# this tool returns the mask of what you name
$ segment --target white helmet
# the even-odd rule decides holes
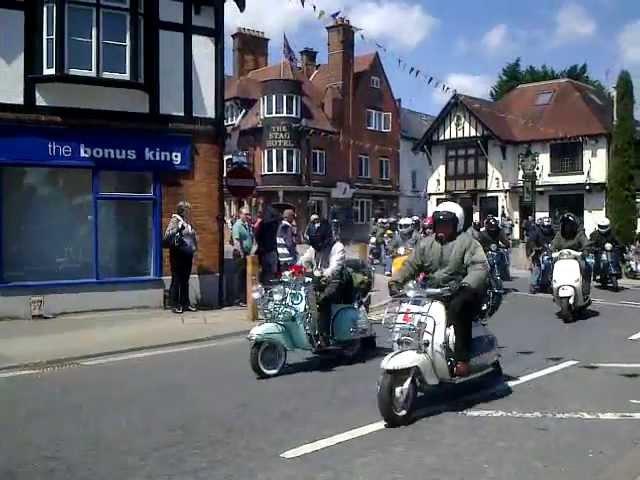
[[[413,223],[411,218],[407,217],[404,217],[399,220],[398,225],[398,231],[401,233],[408,233],[413,230]]]
[[[434,221],[438,212],[448,212],[454,214],[457,218],[457,232],[460,233],[463,231],[464,225],[464,211],[462,207],[458,204],[454,202],[450,201],[446,201],[437,206],[434,212]]]
[[[605,218],[598,222],[597,228],[600,233],[603,234],[608,233],[611,227],[610,221],[609,219],[605,217]]]

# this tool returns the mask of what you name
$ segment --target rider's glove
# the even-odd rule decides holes
[[[453,294],[457,293],[464,285],[459,282],[455,280],[452,280],[448,282],[447,286],[451,292]]]
[[[399,283],[396,281],[392,280],[388,282],[388,287],[389,295],[392,297],[398,296],[401,292],[401,287]]]

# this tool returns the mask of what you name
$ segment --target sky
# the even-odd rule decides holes
[[[316,19],[311,6],[312,2],[329,14],[340,10],[366,37],[365,43],[356,35],[356,54],[376,51],[375,42],[384,45],[390,53],[379,51],[395,96],[402,99],[402,106],[436,115],[450,97],[408,74],[412,65],[446,82],[460,92],[488,98],[489,89],[506,63],[520,56],[524,65],[549,65],[559,69],[575,63],[587,62],[591,76],[612,87],[621,69],[628,69],[634,79],[636,96],[636,117],[640,119],[640,0],[306,0],[303,9],[300,0],[247,0],[246,12],[240,15],[233,1],[226,1],[225,30],[230,35],[240,26],[264,31],[270,39],[270,63],[280,62],[284,32],[296,52],[307,46],[319,50],[319,62],[326,62],[326,31],[322,22]],[[231,39],[227,38],[226,73],[231,73]],[[398,55],[410,66],[403,69],[397,66]]]

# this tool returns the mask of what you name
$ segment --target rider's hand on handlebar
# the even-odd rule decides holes
[[[390,297],[394,297],[400,295],[402,291],[401,285],[396,281],[392,280],[388,282],[388,289]]]

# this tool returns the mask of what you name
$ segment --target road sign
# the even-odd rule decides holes
[[[248,198],[254,193],[256,186],[256,181],[253,173],[250,169],[243,165],[234,165],[227,173],[225,181],[225,185],[231,194],[233,196],[237,198]]]

